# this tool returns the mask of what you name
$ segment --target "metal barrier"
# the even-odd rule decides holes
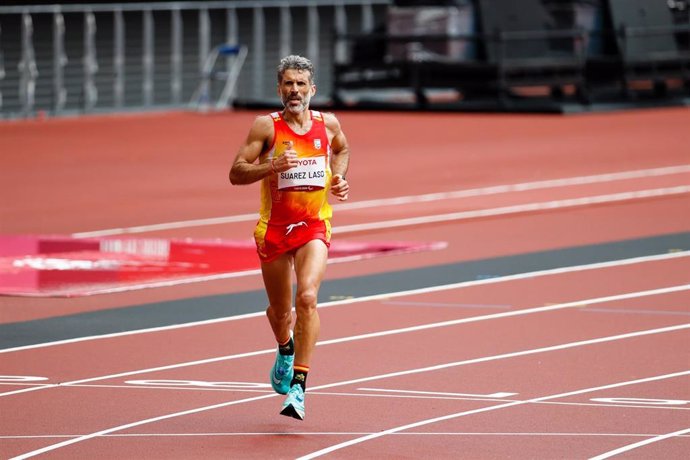
[[[315,64],[319,97],[331,94],[332,78],[330,70],[334,59],[341,59],[345,52],[337,47],[333,57],[333,32],[371,32],[377,19],[385,18],[385,9],[393,0],[257,0],[251,1],[231,1],[41,5],[25,6],[0,6],[0,118],[10,118],[102,112],[184,108],[199,84],[209,54],[220,44],[245,45],[248,49],[247,61],[237,82],[237,101],[245,104],[275,102],[274,70],[279,58],[288,54],[303,54]]]
[[[190,103],[191,108],[204,112],[211,110],[224,110],[232,108],[232,102],[235,96],[235,87],[248,52],[246,46],[242,45],[223,44],[216,47],[209,55],[205,63],[200,85],[194,94]],[[223,89],[218,99],[214,101],[211,97],[214,81],[219,81],[223,82]],[[224,70],[216,70],[217,61],[219,57],[223,58],[226,64]]]

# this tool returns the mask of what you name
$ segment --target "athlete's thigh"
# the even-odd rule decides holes
[[[297,278],[297,289],[310,288],[318,289],[325,273],[328,256],[328,249],[325,243],[320,240],[312,240],[297,250],[295,257],[295,270]]]
[[[288,254],[283,254],[276,259],[270,262],[261,262],[262,275],[269,302],[272,307],[281,310],[288,310],[292,308],[292,256]]]

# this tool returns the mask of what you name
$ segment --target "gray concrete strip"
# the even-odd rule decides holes
[[[360,297],[518,274],[523,273],[663,254],[676,250],[690,250],[690,232],[582,246],[463,262],[341,279],[324,281],[320,294],[320,303],[342,298]],[[265,309],[267,300],[262,290],[153,303],[0,325],[0,350],[5,349],[79,338],[181,324],[260,312]]]

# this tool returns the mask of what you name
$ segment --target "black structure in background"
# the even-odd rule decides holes
[[[679,1],[627,0],[608,0],[608,10],[611,26],[615,52],[604,56],[593,56],[589,59],[587,73],[593,87],[616,80],[627,98],[636,98],[635,82],[648,81],[657,96],[666,96],[669,91],[669,81],[674,79],[682,81],[686,89],[690,91],[690,49],[688,45],[690,30],[687,13],[688,3]]]
[[[690,22],[688,18],[689,0],[482,0],[409,1],[399,0],[390,8],[386,24],[380,24],[375,35],[337,34],[335,43],[347,43],[347,58],[335,63],[333,100],[336,105],[387,105],[392,100],[381,96],[392,88],[410,90],[415,96],[413,101],[406,101],[407,107],[426,108],[444,106],[430,100],[429,94],[437,90],[453,90],[458,100],[446,102],[452,108],[472,110],[555,108],[571,103],[586,107],[594,103],[653,104],[688,104],[690,93]],[[346,99],[357,93],[364,94],[354,101]]]
[[[169,0],[156,0],[145,2],[141,0],[67,0],[38,0],[18,1],[6,0],[2,2],[2,6],[14,6],[37,5],[51,5],[58,4],[62,5],[69,4],[101,4],[124,3],[162,3],[169,2]]]

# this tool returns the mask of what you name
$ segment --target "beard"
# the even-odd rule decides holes
[[[281,101],[285,109],[294,114],[298,114],[304,111],[308,108],[312,94],[308,94],[303,97],[294,98],[290,96],[287,97],[283,96],[281,97]],[[300,105],[293,105],[289,103],[293,101],[298,101]]]

